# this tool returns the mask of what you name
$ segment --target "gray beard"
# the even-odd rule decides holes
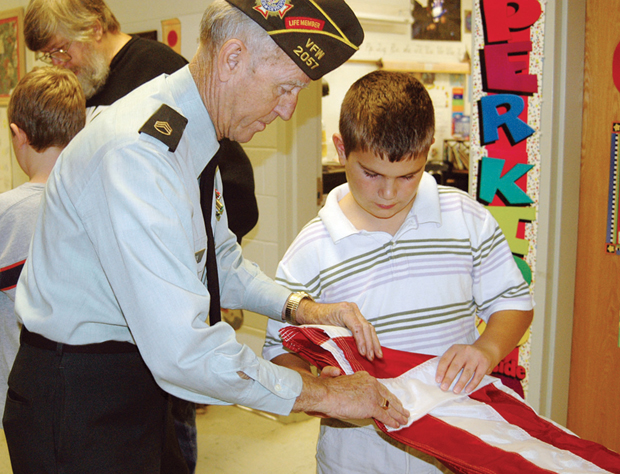
[[[82,65],[78,74],[77,77],[83,89],[86,99],[90,99],[92,97],[102,88],[106,81],[110,72],[110,68],[105,57],[93,50],[91,50],[86,63]]]

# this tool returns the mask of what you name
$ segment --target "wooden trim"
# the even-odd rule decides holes
[[[444,63],[422,62],[387,60],[380,59],[376,60],[351,59],[346,62],[349,64],[365,64],[374,65],[378,68],[390,71],[419,72],[425,72],[451,74],[470,74],[471,70],[471,66],[469,62],[459,63]]]

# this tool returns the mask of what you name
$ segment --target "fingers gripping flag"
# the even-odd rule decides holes
[[[398,397],[411,414],[406,426],[396,431],[376,421],[377,426],[389,436],[416,449],[434,456],[456,473],[468,474],[555,473],[620,473],[620,455],[599,444],[582,439],[556,424],[540,416],[512,390],[503,386],[499,379],[486,376],[476,391],[468,395],[442,391],[434,381],[438,357],[383,348],[384,357],[371,362],[359,355],[353,338],[348,330],[329,326],[311,326],[297,327],[287,326],[280,331],[285,346],[319,368],[335,365],[348,375],[358,371],[366,371],[377,378]]]

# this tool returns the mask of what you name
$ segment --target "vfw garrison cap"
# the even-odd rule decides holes
[[[267,31],[270,36],[312,80],[316,80],[341,65],[357,51],[364,38],[364,32],[355,14],[343,0],[226,0],[231,4],[237,7]]]

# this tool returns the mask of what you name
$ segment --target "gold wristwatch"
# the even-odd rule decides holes
[[[301,291],[292,293],[287,300],[285,308],[285,315],[284,320],[288,323],[296,326],[297,324],[296,318],[297,310],[301,301],[306,298],[314,301],[312,297],[306,292]]]

